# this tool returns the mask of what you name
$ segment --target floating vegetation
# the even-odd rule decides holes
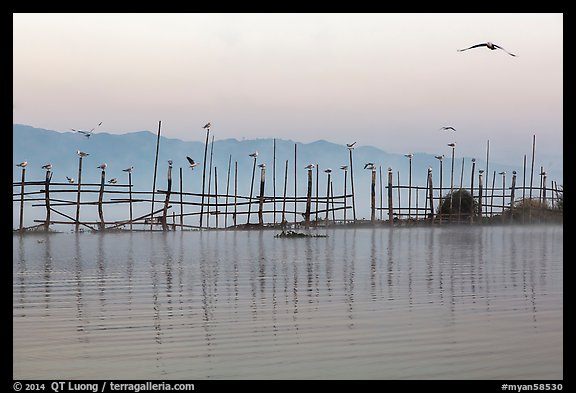
[[[297,232],[295,231],[289,230],[287,231],[283,231],[280,233],[275,235],[274,237],[277,238],[294,238],[313,237],[327,237],[327,235],[314,234]]]

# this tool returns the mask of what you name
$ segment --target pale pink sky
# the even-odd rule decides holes
[[[562,166],[563,124],[563,14],[503,14],[322,14],[13,14],[13,122],[60,131],[92,127],[102,121],[102,131],[117,133],[155,129],[161,119],[164,136],[189,140],[203,140],[202,126],[210,120],[215,138],[276,138],[307,142],[323,139],[338,143],[358,141],[358,145],[372,145],[393,153],[417,152],[449,153],[448,142],[457,141],[457,155],[484,157],[486,141],[490,140],[491,160],[520,165],[524,154],[531,154],[532,135],[537,135],[537,154],[557,168]],[[518,56],[513,57],[500,50],[477,48],[460,53],[456,50],[490,40]],[[439,131],[440,126],[455,126],[456,134]]]

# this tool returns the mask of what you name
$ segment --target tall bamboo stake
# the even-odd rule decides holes
[[[332,208],[332,212],[333,222],[334,224],[336,220],[335,215],[335,209],[334,196],[333,183],[331,180],[330,185],[331,200]]]
[[[297,219],[297,145],[295,142],[294,147],[294,225],[296,225]]]
[[[388,168],[388,217],[390,226],[393,226],[393,191],[392,187],[393,181],[393,177],[392,168]]]
[[[376,172],[375,167],[374,167],[371,172],[371,219],[371,223],[374,224],[376,219],[375,210],[376,205],[375,201],[376,195],[375,197],[376,191],[375,193]]]
[[[264,225],[263,216],[264,193],[265,189],[265,167],[262,163],[261,172],[260,190],[259,199],[259,209],[258,213],[259,221],[259,225],[262,226]]]
[[[233,219],[234,225],[236,228],[237,222],[237,200],[238,180],[238,172],[237,161],[235,161],[235,166],[234,185],[234,208]]]
[[[344,167],[344,197],[344,224],[348,223],[347,222],[346,217],[347,219],[347,196],[346,198],[347,192],[347,171],[348,173],[347,167]]]
[[[516,171],[513,171],[513,174],[511,186],[510,206],[510,218],[512,221],[513,215],[514,204],[515,198],[516,176]]]
[[[533,176],[534,169],[535,149],[535,133],[533,136],[532,151],[531,170],[530,177],[530,181],[529,198],[532,199]]]
[[[252,204],[253,188],[255,172],[256,164],[257,157],[255,155],[253,158],[253,166],[251,183],[250,194],[249,202],[248,207],[247,224],[251,223],[250,222],[251,208]]]
[[[486,155],[486,166],[485,171],[486,175],[486,179],[485,179],[487,187],[488,187],[489,181],[489,170],[488,172],[489,166],[489,140],[487,140]],[[486,209],[488,213],[488,211],[487,206],[488,208],[488,192],[486,192],[485,201]]]
[[[380,221],[384,220],[383,219],[383,185],[382,172],[382,168],[380,164],[379,168],[380,190]]]
[[[328,226],[329,220],[329,215],[328,217],[329,209],[329,204],[330,186],[330,182],[331,172],[327,172],[328,176],[327,177],[327,187],[326,198],[325,221],[325,225]]]
[[[45,231],[49,231],[50,219],[50,197],[49,192],[50,182],[52,177],[52,173],[50,169],[46,169],[45,188],[45,203],[47,211],[46,212],[46,218],[44,226]]]
[[[318,222],[319,202],[319,166],[317,162],[315,166],[316,168],[316,192],[315,211],[315,218],[316,222]]]
[[[80,213],[80,209],[81,187],[82,165],[82,161],[83,157],[84,156],[80,155],[79,158],[78,180],[77,189],[76,213],[75,222],[75,231],[78,232],[79,230],[80,223],[79,219]]]
[[[217,168],[215,165],[214,169],[215,183],[214,181],[215,187],[215,215],[216,227],[218,230],[219,226],[219,217],[218,198],[218,187],[217,172]]]
[[[128,172],[129,180],[129,212],[130,226],[130,230],[134,229],[133,228],[133,211],[132,202],[133,204],[132,197],[132,171],[131,168]]]
[[[179,190],[180,196],[179,194],[180,204],[180,225],[181,231],[183,228],[183,181],[182,177],[183,177],[182,167],[179,167]]]
[[[204,151],[203,169],[202,180],[202,190],[200,215],[200,219],[199,226],[201,230],[203,223],[204,197],[205,199],[205,178],[206,168],[207,156],[208,142],[209,140],[210,126],[206,127],[206,135]],[[210,124],[209,122],[207,125]]]
[[[440,163],[439,182],[439,208],[440,210],[438,215],[439,219],[439,223],[442,223],[442,214],[441,210],[442,208],[443,190],[442,186],[443,182],[443,159],[444,155],[438,157],[441,157],[439,158],[438,158]]]
[[[493,173],[492,186],[491,192],[490,207],[490,217],[494,216],[493,215],[493,206],[494,194],[495,178],[496,172],[494,169]]]
[[[285,163],[285,167],[284,186],[283,197],[282,218],[282,223],[281,221],[282,228],[284,228],[287,222],[285,217],[286,199],[287,182],[288,174],[288,160],[286,160]]]
[[[310,214],[311,206],[312,184],[312,167],[307,170],[308,175],[307,198],[305,216],[305,228],[308,229],[310,225]]]
[[[428,196],[429,194],[430,214],[430,218],[432,222],[434,218],[433,195],[433,183],[432,168],[428,168],[428,181],[429,189]]]
[[[482,220],[483,212],[482,208],[483,209],[482,205],[483,205],[482,201],[483,193],[483,177],[482,173],[485,171],[481,169],[479,171],[479,195],[478,202],[479,200],[478,207],[478,213],[480,220]]]
[[[228,208],[228,204],[229,184],[230,180],[231,160],[231,153],[229,156],[229,160],[228,164],[226,189],[225,206],[225,227],[227,227]]]
[[[502,172],[502,202],[501,219],[503,223],[504,221],[505,203],[505,178],[506,172]]]
[[[156,149],[153,180],[152,192],[151,213],[155,212],[154,211],[155,193],[156,183],[157,165],[159,149],[160,136],[161,128],[161,121],[159,121],[157,134]],[[150,230],[152,230],[153,226],[153,217],[152,215],[150,222]]]
[[[454,166],[455,150],[455,146],[452,142],[452,150],[451,171],[451,181],[450,198],[449,221],[453,220],[452,219],[453,199],[453,192]]]
[[[98,212],[100,220],[99,227],[100,230],[103,230],[105,226],[105,221],[104,221],[102,204],[103,200],[103,196],[105,181],[105,169],[102,169],[101,176],[101,181],[99,193],[98,206]]]
[[[276,140],[274,137],[273,142],[273,225],[276,226]]]
[[[400,174],[398,170],[397,172],[397,184],[398,202],[398,218],[402,217],[401,216],[401,198],[400,179]]]
[[[352,154],[353,148],[348,148],[349,150],[350,171],[351,175],[351,182],[352,198],[353,218],[355,224],[356,222],[356,218],[355,199],[354,184],[353,167],[353,163]]]
[[[21,233],[24,229],[23,223],[24,203],[24,199],[25,179],[25,175],[26,169],[23,165],[22,169],[21,180],[21,184],[20,205],[19,226],[19,230]]]
[[[471,180],[471,185],[470,194],[471,192],[472,201],[470,209],[470,223],[473,223],[474,211],[474,184],[475,164],[475,158],[473,158],[472,161]]]
[[[170,198],[172,182],[172,176],[171,178],[172,168],[172,162],[170,161],[169,163],[167,177],[167,191],[165,195],[164,208],[163,206],[162,223],[161,221],[163,231],[167,231],[169,229],[167,223],[167,211]]]
[[[211,187],[212,165],[213,152],[214,142],[214,136],[212,136],[211,145],[210,150],[211,150],[210,154],[209,167],[208,188],[208,192],[207,197],[208,201],[207,216],[207,223],[206,227],[209,228],[210,226],[210,207],[211,191]]]
[[[459,197],[458,216],[458,220],[462,219],[461,218],[461,211],[462,191],[463,182],[464,166],[464,156],[462,159],[461,172],[461,174],[459,190]]]

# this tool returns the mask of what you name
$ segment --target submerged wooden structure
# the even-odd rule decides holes
[[[321,196],[317,163],[315,188],[312,168],[307,168],[307,188],[301,197],[296,193],[297,173],[296,169],[297,149],[294,145],[294,195],[287,196],[289,160],[285,161],[283,191],[278,196],[276,188],[276,148],[274,140],[273,186],[266,185],[266,166],[261,164],[258,192],[254,195],[257,161],[254,157],[249,195],[238,195],[238,162],[234,161],[233,192],[231,186],[232,155],[228,161],[225,192],[218,193],[218,167],[213,168],[211,151],[207,192],[205,178],[206,158],[204,164],[201,193],[183,192],[183,171],[179,168],[179,190],[172,188],[172,161],[167,166],[167,183],[165,188],[156,188],[158,147],[161,123],[159,123],[152,191],[133,190],[131,171],[128,171],[128,184],[107,181],[105,167],[101,170],[100,183],[82,183],[82,154],[79,158],[77,183],[52,182],[52,170],[47,168],[45,179],[38,181],[25,180],[26,167],[22,168],[21,180],[13,182],[13,203],[19,203],[19,223],[17,231],[36,230],[50,230],[51,225],[70,225],[77,231],[87,230],[96,231],[120,229],[129,230],[150,230],[249,229],[302,227],[306,228],[340,225],[388,225],[465,223],[469,224],[491,222],[540,222],[549,218],[562,219],[563,191],[554,181],[549,186],[544,168],[540,168],[540,181],[538,186],[533,185],[534,156],[530,176],[530,184],[526,186],[526,155],[521,186],[515,171],[508,177],[510,184],[506,184],[506,173],[501,171],[502,183],[496,187],[496,170],[492,175],[491,187],[485,187],[488,164],[485,169],[476,170],[475,159],[471,161],[470,185],[464,185],[464,158],[458,187],[453,182],[454,156],[453,152],[450,192],[442,188],[442,161],[440,157],[439,187],[435,187],[433,169],[428,167],[425,185],[412,185],[412,166],[410,161],[409,185],[400,185],[400,172],[397,171],[398,182],[393,185],[394,173],[390,166],[383,175],[381,166],[372,165],[369,197],[370,219],[356,219],[356,197],[354,192],[353,149],[349,147],[349,166],[342,166],[344,177],[341,195],[335,194],[330,170],[326,170],[326,192]],[[35,225],[24,228],[25,207],[45,209],[45,219],[34,219]],[[106,206],[125,206],[125,219],[106,220]],[[97,207],[98,219],[87,220],[81,210]],[[134,215],[135,207],[149,208],[149,213]],[[206,134],[205,157],[207,158],[210,128]],[[75,216],[65,213],[66,208],[75,211]],[[348,193],[347,179],[352,193]],[[257,221],[252,220],[252,215],[257,215]],[[401,200],[401,194],[409,196]]]

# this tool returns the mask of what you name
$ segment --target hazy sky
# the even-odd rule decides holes
[[[211,121],[214,138],[276,138],[307,142],[323,139],[338,143],[357,141],[359,145],[372,145],[393,153],[424,152],[451,155],[447,142],[457,142],[456,155],[486,157],[486,141],[490,139],[490,160],[521,165],[524,154],[531,155],[532,135],[536,135],[537,158],[546,166],[562,167],[563,109],[563,15],[551,13],[485,14],[349,13],[203,14],[31,14],[13,15],[13,122],[60,131],[92,127],[102,121],[101,131],[117,133],[145,130],[157,131],[158,121],[162,120],[162,135],[185,140],[204,140],[203,124]],[[481,47],[462,52],[456,51],[487,40],[498,44],[518,57]],[[454,126],[456,134],[438,130],[441,126]]]

